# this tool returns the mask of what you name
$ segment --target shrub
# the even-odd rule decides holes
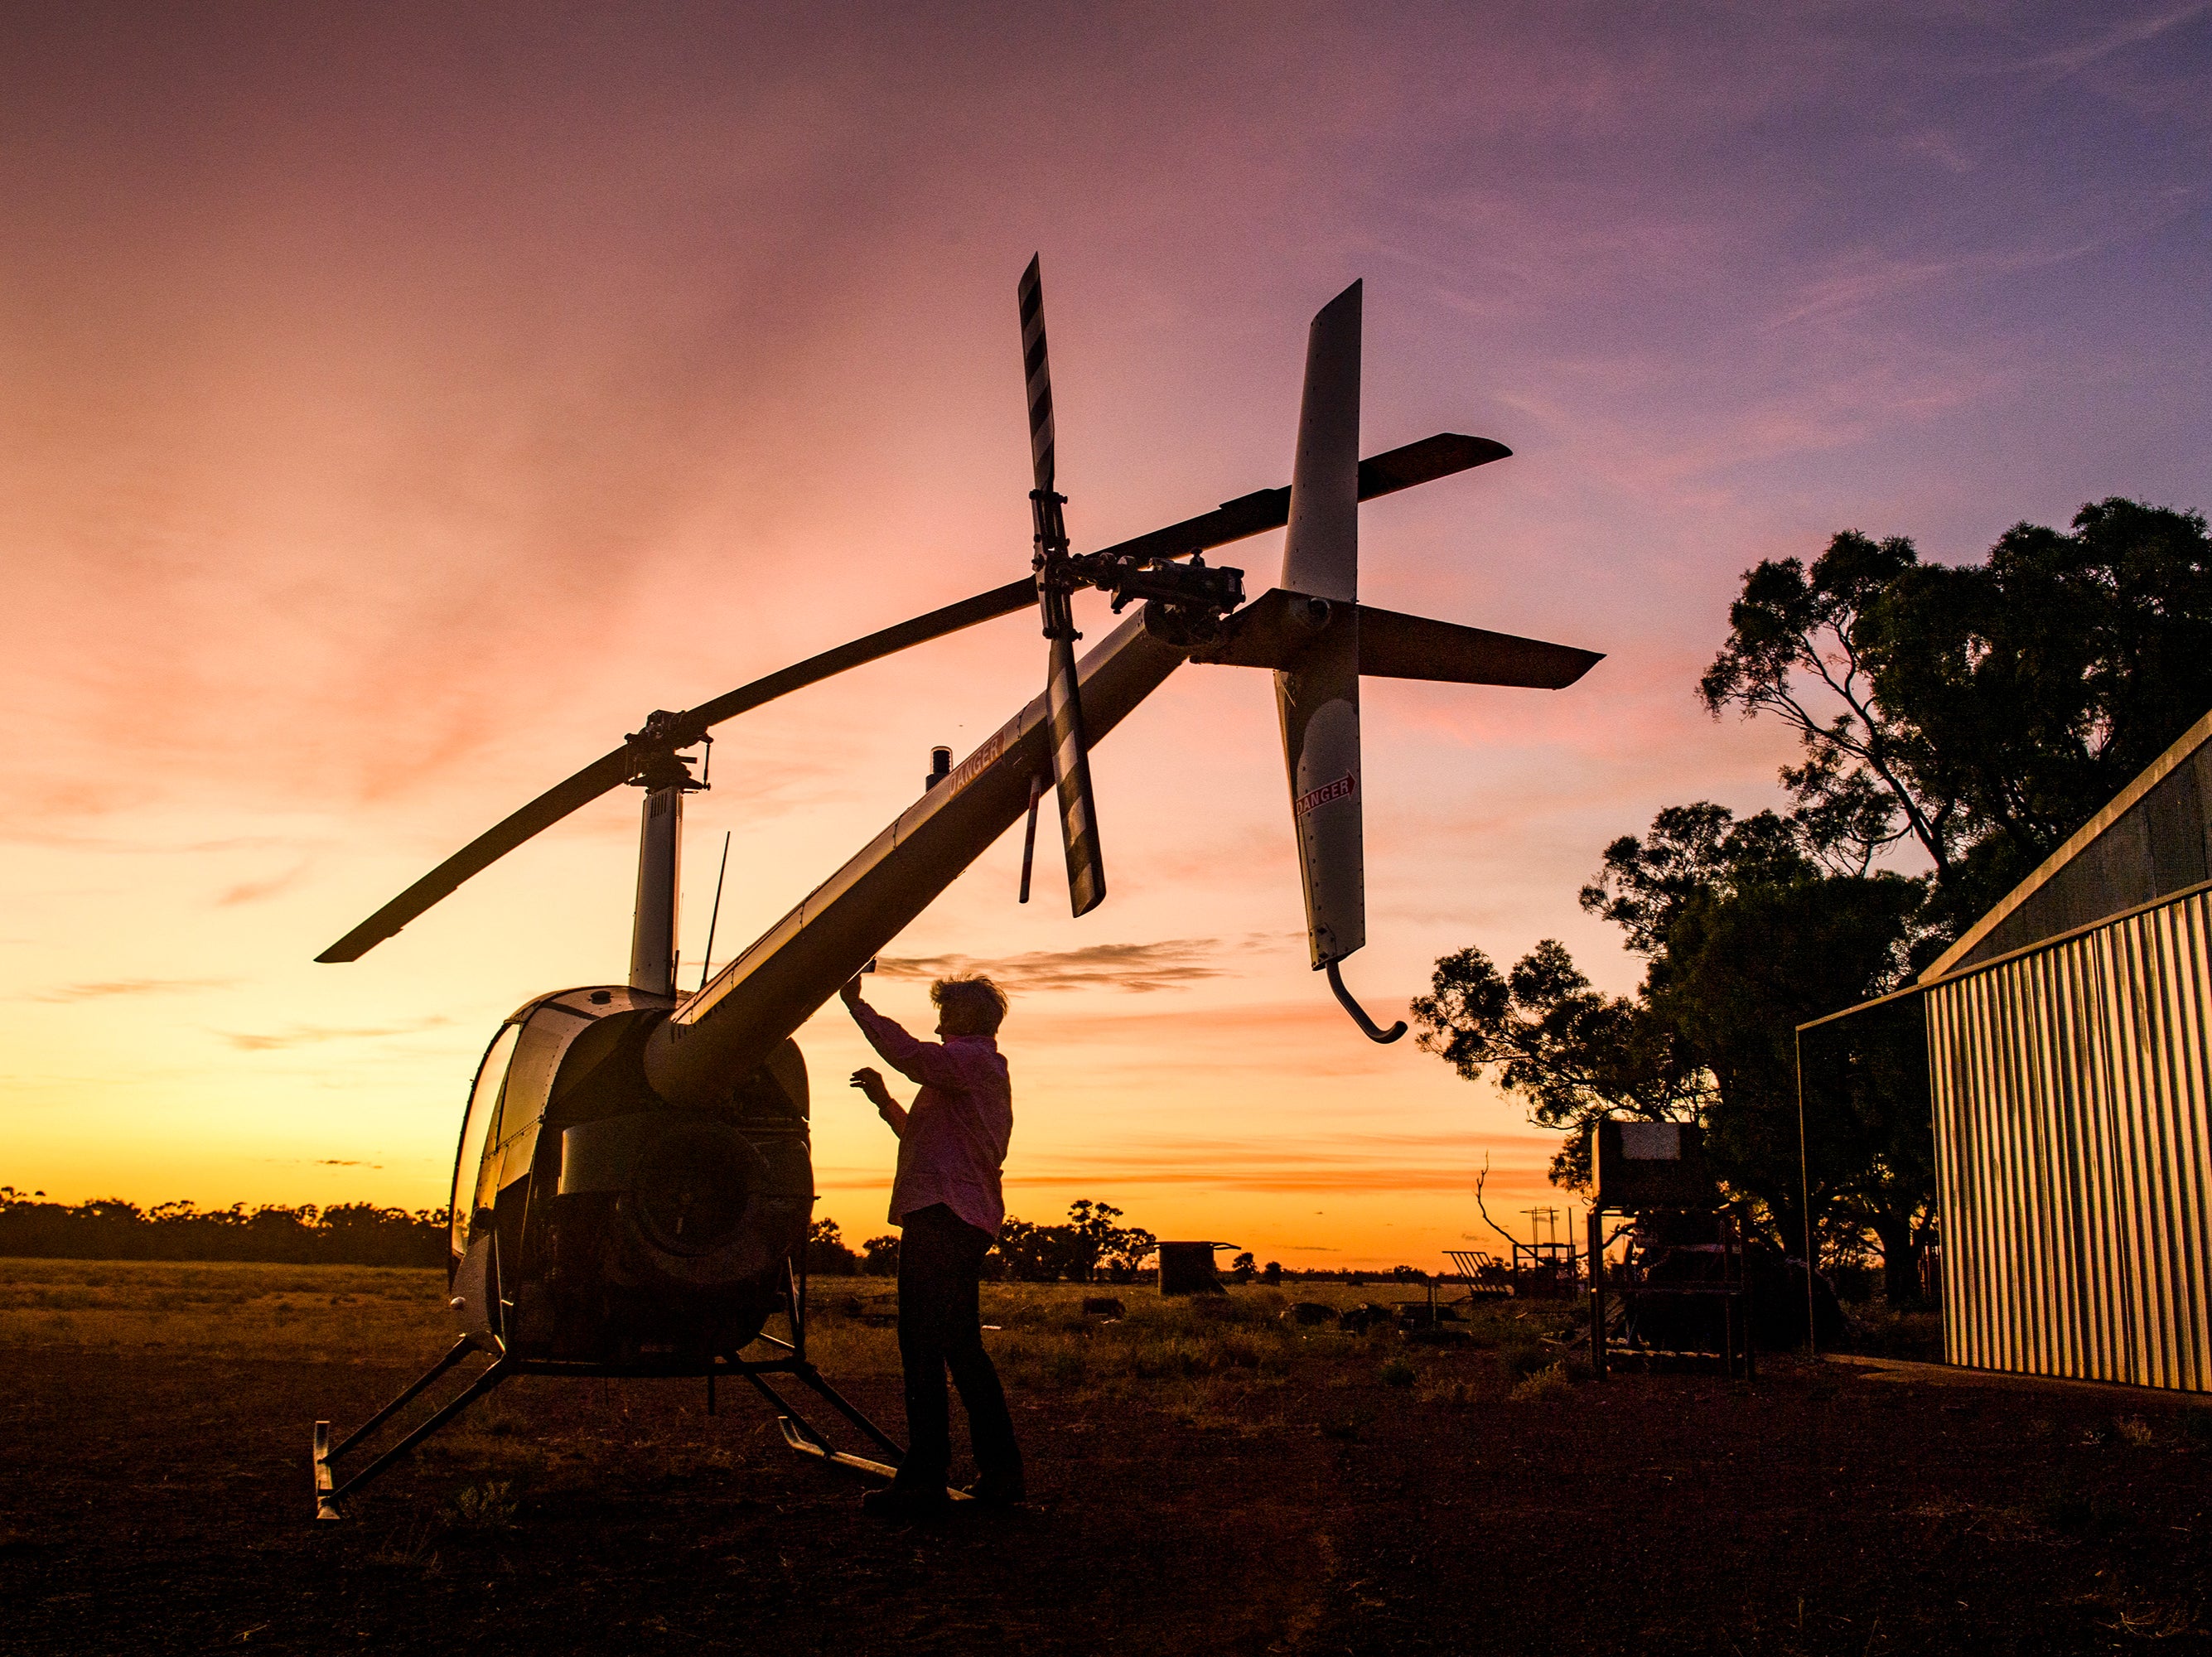
[[[1518,1380],[1536,1373],[1552,1365],[1555,1360],[1549,1350],[1533,1341],[1523,1338],[1510,1341],[1498,1348],[1498,1361],[1508,1376]]]
[[[1400,1388],[1409,1387],[1414,1384],[1418,1375],[1413,1367],[1401,1360],[1394,1359],[1383,1363],[1380,1369],[1380,1378],[1384,1385]]]

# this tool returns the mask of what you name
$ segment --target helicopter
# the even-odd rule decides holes
[[[1073,552],[1062,513],[1039,260],[1032,258],[1018,286],[1032,463],[1030,571],[1006,585],[846,643],[684,711],[656,710],[622,744],[514,813],[427,874],[315,957],[325,963],[356,961],[497,860],[586,804],[625,786],[643,790],[628,980],[544,993],[504,1019],[480,1061],[462,1116],[450,1200],[449,1292],[459,1336],[439,1363],[337,1445],[318,1421],[313,1460],[319,1519],[494,1387],[520,1374],[693,1377],[742,1379],[763,1397],[793,1450],[887,1478],[903,1449],[830,1383],[807,1357],[805,1247],[813,1203],[806,1067],[793,1033],[1026,812],[1019,900],[1028,901],[1041,803],[1054,795],[1073,915],[1102,903],[1107,885],[1087,755],[1176,671],[1190,662],[1273,671],[1312,962],[1364,1036],[1392,1042],[1407,1026],[1378,1027],[1344,984],[1340,964],[1365,944],[1359,685],[1363,675],[1553,689],[1581,679],[1600,653],[1364,605],[1358,598],[1359,504],[1507,458],[1503,444],[1449,433],[1359,458],[1362,284],[1355,281],[1311,319],[1291,484],[1238,495],[1209,512],[1091,553]],[[992,619],[1032,608],[1048,646],[1046,689],[957,763],[940,747],[920,798],[753,943],[688,995],[677,986],[677,915],[684,797],[709,786],[713,726],[854,668]],[[491,1359],[464,1389],[343,1483],[334,1466],[471,1354]],[[1287,528],[1279,583],[1248,601],[1241,569],[1206,562],[1207,551],[1276,528]],[[818,1396],[887,1460],[840,1449],[777,1388],[795,1382]],[[1105,592],[1121,622],[1079,659],[1072,598],[1082,589]]]

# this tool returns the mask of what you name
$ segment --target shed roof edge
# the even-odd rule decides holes
[[[2163,780],[2212,737],[2212,712],[2208,712],[2056,851],[1971,926],[1952,946],[1918,974],[1916,982],[1924,986],[1950,974],[1963,959],[1996,928],[2122,817]]]

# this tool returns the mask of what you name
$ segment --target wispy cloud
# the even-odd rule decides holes
[[[290,870],[263,878],[249,880],[232,885],[216,899],[217,907],[230,907],[258,901],[278,894],[298,883],[312,865],[303,861]]]
[[[1061,951],[1036,951],[993,959],[957,955],[878,958],[877,972],[890,979],[931,979],[979,974],[988,975],[1010,990],[1033,991],[1105,987],[1140,993],[1186,987],[1195,981],[1227,976],[1226,969],[1210,962],[1227,947],[1219,938],[1195,938],[1141,944],[1102,944]]]
[[[2128,47],[2145,43],[2203,14],[2208,9],[2204,0],[2191,3],[2145,16],[2127,19],[2092,39],[2047,52],[2015,67],[2024,71],[2042,71],[2056,80],[2077,73]]]
[[[33,993],[26,998],[40,1003],[64,1004],[112,998],[168,994],[232,987],[235,980],[226,979],[137,979],[79,982]]]
[[[287,1031],[266,1033],[217,1031],[225,1041],[243,1052],[259,1052],[283,1049],[338,1041],[386,1038],[415,1035],[453,1023],[452,1017],[441,1015],[380,1026],[348,1027],[295,1025]]]

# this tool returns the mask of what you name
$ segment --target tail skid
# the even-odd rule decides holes
[[[1387,1031],[1378,1026],[1355,999],[1342,982],[1338,962],[1332,959],[1326,963],[1325,971],[1330,987],[1337,998],[1367,1038],[1378,1044],[1386,1045],[1400,1040],[1407,1031],[1408,1026],[1403,1020],[1395,1021]]]

